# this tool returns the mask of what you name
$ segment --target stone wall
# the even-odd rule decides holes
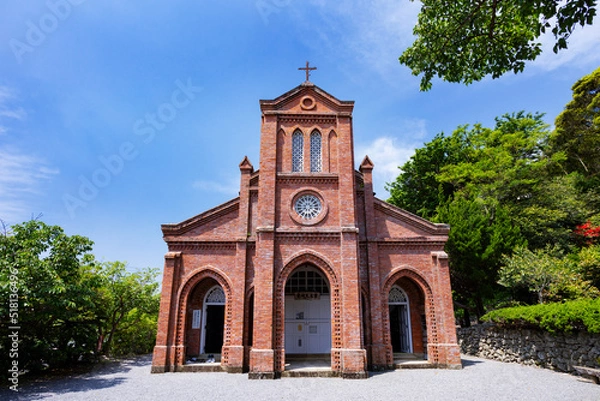
[[[527,365],[535,365],[565,372],[574,372],[573,365],[593,367],[598,368],[600,355],[600,335],[582,332],[569,334],[558,333],[553,335],[545,331],[533,329],[513,329],[503,328],[490,324],[482,324],[458,330],[458,339],[462,353],[505,362],[515,362]]]

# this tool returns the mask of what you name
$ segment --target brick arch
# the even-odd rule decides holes
[[[432,289],[428,281],[411,266],[404,265],[394,269],[384,278],[384,284],[382,288],[381,296],[384,301],[385,309],[389,309],[388,300],[388,295],[393,285],[402,278],[407,278],[415,284],[422,292],[425,298],[425,309],[428,343],[436,346],[431,347],[432,351],[427,357],[436,365],[439,361],[439,355],[437,354],[438,334],[436,311],[435,306],[435,302]],[[384,329],[384,342],[390,345],[386,350],[388,362],[393,363],[393,352],[391,348],[390,330],[389,313],[384,313],[383,317]]]
[[[286,282],[293,270],[305,263],[311,263],[323,271],[327,278],[331,287],[330,290],[333,290],[333,287],[338,285],[337,281],[337,277],[332,267],[332,263],[323,255],[317,252],[310,250],[304,250],[294,254],[284,262],[282,271],[279,273],[277,281],[277,289],[284,287]]]
[[[175,341],[176,349],[175,365],[183,365],[185,360],[185,336],[186,314],[190,294],[198,283],[206,279],[212,279],[218,283],[224,291],[226,298],[226,314],[225,321],[224,346],[229,344],[232,313],[230,305],[232,286],[227,276],[220,270],[210,265],[196,269],[189,274],[180,288],[177,299],[178,303],[177,320]],[[227,355],[222,355],[221,359],[221,363],[227,365]]]
[[[285,294],[285,285],[289,277],[295,269],[304,264],[309,263],[313,265],[325,275],[330,285],[330,289],[332,344],[332,348],[341,348],[341,301],[339,283],[331,264],[326,257],[312,250],[304,250],[293,255],[284,262],[282,271],[278,274],[275,286],[275,342],[274,346],[275,350],[275,362],[276,370],[283,371],[284,367],[283,353],[285,348],[283,336],[285,329],[284,316]],[[332,369],[339,368],[340,364],[339,358],[339,354],[332,354]]]

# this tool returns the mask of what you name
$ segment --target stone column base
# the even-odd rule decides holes
[[[437,344],[428,344],[428,354],[430,357],[435,356],[434,360],[429,360],[432,362],[439,368],[454,369],[462,369],[462,364],[460,356],[460,349],[457,343],[439,343]]]
[[[252,349],[250,352],[250,364],[248,376],[249,379],[276,379],[276,373],[274,370],[274,349]]]
[[[340,349],[341,374],[343,378],[350,379],[363,379],[368,378],[368,374],[366,370],[366,349]]]

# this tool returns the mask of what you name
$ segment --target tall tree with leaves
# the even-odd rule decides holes
[[[122,262],[99,264],[91,253],[93,243],[88,238],[76,235],[69,236],[58,226],[50,226],[40,221],[34,220],[3,229],[0,233],[0,299],[9,301],[0,303],[0,354],[7,355],[12,343],[8,336],[10,326],[19,326],[18,358],[20,370],[37,370],[67,366],[79,361],[92,361],[99,353],[107,353],[113,348],[117,354],[149,352],[154,344],[159,301],[155,279],[157,271],[150,268],[139,272],[128,272]],[[5,376],[11,362],[9,358],[0,358],[1,376]]]
[[[94,351],[96,339],[96,308],[100,283],[97,276],[93,274],[94,259],[90,253],[93,241],[79,235],[67,236],[59,226],[50,226],[36,220],[14,226],[0,235],[0,299],[9,299],[10,293],[18,292],[16,324],[19,328],[19,360],[21,369],[36,370],[48,365],[56,367],[90,357]],[[2,317],[0,351],[3,355],[7,355],[8,304],[2,301],[0,312]],[[9,358],[1,358],[3,366]]]
[[[422,0],[422,5],[414,31],[417,40],[400,56],[400,62],[410,67],[414,76],[422,74],[421,90],[430,90],[433,77],[438,76],[448,82],[461,82],[467,84],[477,81],[488,75],[497,78],[509,71],[517,73],[523,71],[526,62],[534,60],[542,52],[541,43],[535,41],[549,29],[555,37],[554,52],[568,48],[568,40],[577,25],[583,26],[592,24],[596,14],[596,0],[532,0],[528,1],[514,0]]]
[[[481,316],[487,304],[505,290],[497,282],[503,254],[510,254],[515,247],[529,244],[535,249],[544,247],[546,243],[556,241],[567,250],[573,229],[589,211],[574,185],[575,181],[572,176],[548,177],[549,166],[556,162],[546,154],[549,131],[540,114],[519,112],[498,117],[493,129],[479,125],[458,127],[449,137],[439,135],[421,149],[401,168],[402,172],[394,183],[387,185],[391,193],[390,202],[431,219],[451,224],[451,230],[446,250],[450,255],[451,276],[456,301],[468,311]]]
[[[556,159],[560,161],[561,170],[567,173],[578,174],[578,185],[589,197],[588,201],[596,210],[597,218],[600,222],[600,71],[600,67],[590,74],[585,76],[576,82],[572,87],[573,97],[564,110],[556,119],[555,124],[556,128],[550,139],[550,151]]]
[[[95,271],[101,282],[101,286],[99,290],[101,308],[99,308],[98,331],[98,352],[102,354],[116,353],[117,354],[131,352],[133,347],[137,351],[148,352],[154,344],[156,323],[158,313],[159,299],[157,292],[158,285],[156,278],[158,271],[154,269],[147,269],[137,272],[128,272],[125,264],[117,261],[104,263]],[[149,333],[147,328],[149,324],[152,328]],[[117,352],[112,352],[114,347]]]
[[[455,187],[450,183],[443,183],[439,182],[439,176],[443,168],[447,166],[469,158],[469,154],[472,150],[470,144],[472,133],[462,126],[449,137],[439,134],[430,142],[423,147],[416,150],[414,155],[400,168],[401,172],[394,182],[386,184],[386,190],[390,191],[391,198],[387,201],[425,218],[433,218],[437,213],[437,207],[448,199],[455,192]]]
[[[454,199],[438,208],[438,219],[450,224],[451,228],[446,249],[450,257],[451,279],[456,301],[463,309],[467,317],[471,309],[479,319],[485,312],[485,305],[487,301],[494,298],[501,288],[497,283],[498,277],[498,271],[503,254],[508,253],[515,247],[526,243],[518,227],[512,224],[509,214],[504,208],[498,207],[493,210],[485,206],[479,198],[469,199],[457,195]],[[466,318],[464,322],[468,325],[470,319]]]

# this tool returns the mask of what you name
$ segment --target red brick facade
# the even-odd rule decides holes
[[[249,378],[273,378],[285,370],[286,354],[292,349],[286,338],[289,315],[284,308],[290,299],[319,298],[330,301],[321,324],[329,330],[325,339],[332,370],[348,378],[365,378],[367,369],[392,368],[397,351],[423,355],[432,364],[442,367],[460,367],[460,357],[456,339],[447,255],[443,251],[449,229],[447,225],[431,223],[374,197],[372,181],[373,164],[366,156],[357,172],[354,167],[352,116],[354,102],[338,100],[308,81],[276,99],[260,101],[262,115],[260,169],[255,171],[247,157],[240,164],[241,177],[239,197],[178,224],[166,224],[161,227],[169,249],[165,261],[157,339],[152,366],[152,372],[179,371],[192,358],[210,351],[221,356],[221,367],[230,372],[249,371]],[[305,289],[291,295],[292,276],[302,270],[313,272],[301,283],[312,283],[313,277],[327,283],[322,295]],[[214,295],[224,294],[222,307],[217,300],[212,309],[208,292],[216,288]],[[301,201],[308,201],[308,218],[299,212]],[[390,299],[392,288],[401,298],[398,306]],[[292,346],[304,346],[301,339]]]

